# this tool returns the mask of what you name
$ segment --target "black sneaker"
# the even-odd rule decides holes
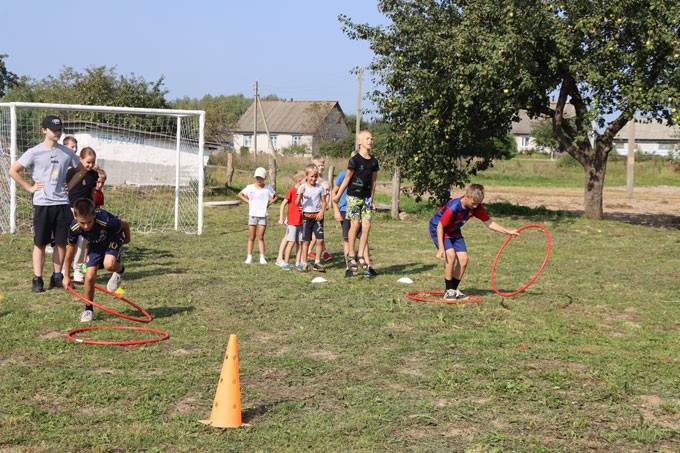
[[[315,263],[312,267],[313,270],[319,272],[326,272],[326,270],[322,265],[321,267],[320,263]]]
[[[353,277],[354,274],[353,273],[350,269],[346,269],[344,276],[344,278],[349,278]]]
[[[44,287],[44,283],[42,277],[33,277],[32,284],[32,292],[37,293],[43,292],[45,291]]]
[[[49,289],[58,288],[62,288],[63,286],[63,274],[61,273],[53,273],[51,277],[50,278]]]
[[[368,269],[368,273],[369,273],[371,277],[374,277],[378,275],[378,274],[373,267],[369,267]]]

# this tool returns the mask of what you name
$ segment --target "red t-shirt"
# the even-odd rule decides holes
[[[286,194],[284,198],[288,203],[287,224],[290,226],[297,226],[302,225],[302,219],[301,206],[296,205],[295,203],[297,196],[297,186],[293,186]]]
[[[96,189],[95,188],[93,196],[93,200],[96,208],[97,207],[98,208],[104,205],[104,195],[102,191]]]

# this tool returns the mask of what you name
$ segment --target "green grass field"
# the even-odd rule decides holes
[[[379,277],[344,280],[340,259],[331,262],[323,284],[309,283],[316,275],[279,270],[273,263],[283,227],[271,224],[266,236],[269,265],[245,265],[247,207],[206,207],[205,232],[201,237],[181,234],[135,235],[124,253],[127,265],[126,296],[146,309],[155,319],[147,326],[169,332],[170,340],[148,345],[123,347],[87,345],[68,341],[65,334],[77,327],[82,304],[63,289],[35,295],[30,292],[32,238],[28,234],[4,235],[0,241],[0,395],[0,451],[152,451],[499,451],[646,451],[678,452],[680,440],[680,231],[572,218],[545,211],[488,205],[489,212],[504,226],[515,227],[537,222],[550,228],[554,247],[545,271],[526,292],[504,300],[492,291],[489,275],[493,260],[505,238],[473,220],[464,229],[472,259],[461,288],[485,300],[477,305],[449,305],[409,301],[404,295],[411,291],[442,291],[443,268],[428,237],[426,213],[401,223],[380,214],[371,233],[372,254]],[[238,336],[243,417],[251,427],[221,430],[197,422],[209,418],[229,335]],[[526,279],[545,254],[545,237],[529,230],[509,244],[499,263],[498,284],[510,288]],[[154,336],[136,332],[94,331],[86,336],[95,339],[142,339]],[[93,325],[139,325],[98,311]],[[329,250],[339,256],[340,229],[328,219]],[[96,301],[130,315],[136,314],[119,303],[98,293]],[[403,275],[415,280],[411,286],[396,282]]]

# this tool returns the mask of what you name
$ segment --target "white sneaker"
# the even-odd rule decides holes
[[[113,272],[107,284],[107,290],[111,292],[115,292],[120,286],[120,285],[123,280],[125,272],[124,271],[120,273],[114,272]]]
[[[84,276],[81,270],[79,269],[75,269],[73,275],[73,280],[76,282],[82,283],[84,280]]]
[[[252,256],[250,255],[248,255],[245,261],[245,264],[251,264],[252,262]]]
[[[79,318],[80,322],[91,322],[93,319],[93,311],[91,310],[85,310],[80,314]]]
[[[264,257],[265,256],[260,256],[259,263],[265,265],[263,264],[267,264],[267,262]]]
[[[445,299],[443,300],[459,300],[466,299],[469,297],[457,289],[448,289],[445,293],[443,298]]]

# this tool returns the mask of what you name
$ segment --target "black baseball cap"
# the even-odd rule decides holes
[[[53,115],[49,115],[44,118],[41,125],[42,128],[47,128],[53,131],[61,130],[63,129],[62,120],[58,117]]]

